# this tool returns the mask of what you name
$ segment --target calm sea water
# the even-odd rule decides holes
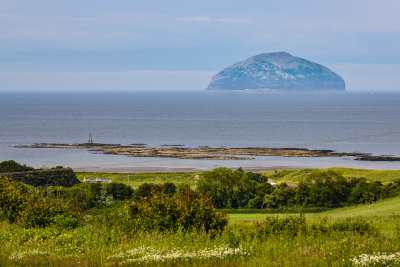
[[[143,92],[121,93],[0,93],[0,160],[11,159],[36,166],[61,164],[72,166],[138,164],[156,166],[175,164],[173,159],[134,159],[121,156],[98,155],[82,150],[17,149],[11,146],[41,142],[78,143],[87,141],[89,132],[93,134],[94,142],[127,144],[140,143],[156,146],[167,144],[183,145],[187,147],[206,146],[221,147],[294,147],[328,149],[347,152],[367,152],[379,154],[400,156],[400,93],[378,93],[342,92],[317,93],[251,92],[203,92]],[[205,161],[183,161],[198,166],[203,166]],[[400,168],[399,163],[393,163],[391,168]]]

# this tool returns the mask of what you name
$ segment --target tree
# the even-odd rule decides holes
[[[10,160],[6,161],[0,162],[0,173],[6,173],[17,172],[30,171],[34,170],[34,168],[24,165],[22,165],[12,160]]]
[[[129,199],[132,197],[133,193],[133,189],[129,186],[122,183],[111,183],[107,185],[107,194],[111,195],[115,200],[122,200]]]
[[[198,190],[204,193],[212,198],[212,203],[218,208],[232,208],[245,207],[250,199],[255,195],[255,183],[250,180],[249,179],[246,173],[239,171],[234,171],[225,167],[221,167],[213,170],[204,172],[198,182]]]
[[[321,207],[329,207],[340,206],[342,202],[346,202],[350,194],[351,186],[349,182],[341,175],[331,170],[325,171],[315,170],[308,175],[306,179],[309,187],[309,191],[308,204],[311,205]]]
[[[264,203],[264,205],[268,208],[275,208],[283,206],[286,206],[294,204],[296,191],[294,188],[289,187],[286,183],[283,183],[276,186],[274,191],[270,194],[265,196]]]

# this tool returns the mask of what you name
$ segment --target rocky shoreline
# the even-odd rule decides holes
[[[125,155],[131,157],[149,157],[168,158],[191,159],[216,160],[252,160],[256,156],[272,156],[295,157],[342,157],[347,156],[354,157],[354,160],[367,161],[400,161],[400,157],[388,156],[377,156],[366,153],[340,153],[330,150],[314,150],[302,148],[262,148],[258,147],[240,148],[215,148],[209,147],[189,148],[181,147],[184,145],[164,145],[161,147],[148,147],[144,144],[134,144],[128,145],[93,143],[70,144],[50,143],[37,143],[30,145],[15,146],[22,148],[48,148],[81,149],[87,149],[90,151],[108,154]]]

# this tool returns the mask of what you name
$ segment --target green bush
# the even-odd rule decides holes
[[[67,210],[66,206],[57,201],[47,198],[39,197],[35,197],[33,202],[29,203],[24,209],[20,211],[19,215],[17,220],[19,224],[26,228],[33,227],[45,227],[54,223],[56,218],[62,215],[65,216],[73,216],[72,213]]]
[[[302,213],[300,216],[290,216],[282,218],[271,216],[260,222],[256,222],[256,236],[261,240],[267,239],[272,236],[278,236],[293,237],[299,235],[301,232],[305,232],[307,228],[305,217]]]
[[[0,209],[2,216],[6,219],[11,223],[15,221],[21,211],[26,208],[27,204],[32,203],[32,198],[30,194],[23,194],[21,190],[14,186],[8,179],[4,177],[0,177]]]
[[[376,228],[372,225],[372,223],[368,221],[363,218],[348,218],[346,219],[341,221],[337,221],[333,223],[329,226],[333,231],[350,232],[361,234],[361,235],[366,234],[376,234],[377,232]]]
[[[328,224],[327,219],[323,219],[319,224],[307,225],[304,215],[300,213],[300,216],[290,216],[282,218],[271,216],[260,222],[256,222],[256,237],[260,240],[265,240],[271,237],[278,237],[283,236],[287,238],[291,238],[301,234],[304,235],[319,235],[323,234],[328,235],[335,235],[339,232],[344,232],[353,233],[361,235],[375,235],[379,233],[372,223],[362,218],[347,218],[344,220],[339,220]]]
[[[62,214],[54,217],[53,220],[52,219],[54,225],[62,229],[68,229],[75,228],[79,225],[79,221],[78,220],[75,216],[71,215],[66,215]]]
[[[172,196],[166,195],[162,193],[156,193],[148,198],[144,198],[139,201],[125,201],[125,208],[126,216],[130,227],[134,230],[176,231],[179,229],[186,231],[199,230],[212,231],[221,232],[228,223],[228,218],[226,213],[216,210],[212,204],[210,198],[206,196],[198,196],[187,188],[186,192],[180,192]]]
[[[115,182],[112,183],[103,185],[103,187],[106,186],[106,193],[110,195],[116,200],[121,200],[130,199],[132,196],[134,191],[133,190],[131,187],[122,183],[113,183]]]
[[[67,207],[60,202],[56,200],[44,197],[37,193],[24,193],[14,184],[10,182],[5,177],[0,177],[0,210],[3,216],[11,223],[17,222],[19,224],[25,227],[44,227],[54,223],[56,217],[62,215],[77,218],[74,214],[67,209]]]

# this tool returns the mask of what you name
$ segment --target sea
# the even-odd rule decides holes
[[[389,155],[400,156],[400,92],[275,92],[253,91],[154,91],[148,92],[136,91],[132,92],[0,92],[0,161],[11,159],[35,167],[62,165],[78,169],[107,167],[180,168],[210,169],[218,166],[258,168],[346,167],[375,169],[400,169],[400,162],[366,162],[356,161],[349,157],[337,158],[306,158],[258,157],[254,160],[192,160],[161,158],[134,158],[118,155],[105,155],[82,149],[45,149],[17,148],[16,146],[37,143],[86,143],[90,132],[95,143],[142,144],[153,146],[178,145],[191,148],[202,146],[219,147],[256,147],[326,149],[342,152],[363,152],[378,155]]]

